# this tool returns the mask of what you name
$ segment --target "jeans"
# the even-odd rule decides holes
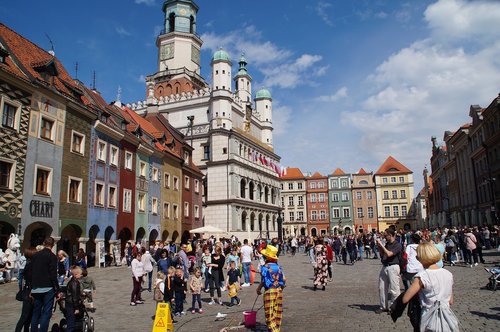
[[[250,268],[251,262],[244,262],[243,264],[242,262],[243,268],[243,272],[245,280],[245,283],[250,284]]]
[[[34,305],[32,317],[31,328],[31,332],[47,332],[48,330],[50,319],[52,315],[52,308],[54,303],[55,291],[56,290],[52,289],[45,293],[32,293],[34,300]]]

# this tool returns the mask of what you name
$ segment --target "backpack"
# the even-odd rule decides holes
[[[159,302],[163,302],[164,300],[164,295],[161,291],[160,286],[161,283],[165,283],[162,281],[155,286],[154,291],[153,297],[155,301]]]

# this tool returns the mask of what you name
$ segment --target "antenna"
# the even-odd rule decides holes
[[[55,52],[54,45],[49,35],[45,32],[45,34],[48,39],[51,46],[51,48],[48,53],[52,55],[53,56],[55,56]]]
[[[79,65],[77,61],[75,64],[75,79],[78,79],[78,67]]]

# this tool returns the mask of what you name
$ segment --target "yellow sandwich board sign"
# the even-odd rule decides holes
[[[167,303],[158,303],[154,322],[152,332],[157,332],[174,331],[174,329],[170,311],[170,305]]]

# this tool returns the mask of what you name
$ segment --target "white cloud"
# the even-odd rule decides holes
[[[445,130],[455,130],[462,124],[469,121],[468,113],[469,105],[474,104],[488,105],[497,94],[500,83],[500,29],[492,29],[492,24],[475,27],[466,22],[480,22],[488,10],[487,21],[500,22],[500,3],[478,1],[473,3],[460,0],[443,0],[427,7],[425,19],[431,28],[431,37],[417,41],[393,54],[375,69],[366,82],[371,89],[359,108],[354,111],[342,112],[341,120],[344,125],[353,127],[360,131],[359,147],[364,152],[382,160],[389,154],[400,156],[401,161],[418,175],[430,158],[430,136],[442,137]],[[468,49],[468,39],[481,35],[483,29],[485,38],[476,41],[475,47]],[[453,46],[446,40],[447,36],[455,39]]]
[[[326,95],[320,96],[316,99],[319,101],[326,102],[334,102],[339,100],[348,96],[348,91],[347,87],[344,86],[339,89],[333,94],[331,95]]]
[[[115,29],[116,33],[122,37],[126,37],[131,36],[131,33],[124,28],[122,27],[116,27]]]
[[[316,13],[327,25],[332,26],[333,26],[333,23],[330,18],[328,14],[328,9],[332,7],[332,4],[326,2],[320,1],[316,6],[314,9],[315,9]]]
[[[154,0],[135,0],[135,3],[138,4],[144,4],[148,6],[152,6],[156,5],[156,1]]]

